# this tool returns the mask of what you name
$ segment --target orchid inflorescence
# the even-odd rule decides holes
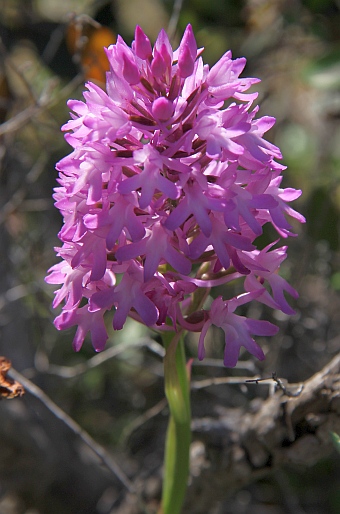
[[[261,250],[253,243],[269,222],[283,238],[294,235],[285,215],[290,215],[303,223],[304,218],[286,204],[300,196],[301,191],[280,188],[284,167],[275,160],[281,158],[280,150],[262,137],[276,121],[271,117],[256,118],[259,108],[252,105],[258,93],[245,93],[259,79],[239,77],[246,64],[245,58],[233,59],[230,50],[210,69],[204,63],[189,24],[177,50],[173,52],[167,33],[162,29],[153,47],[141,28],[137,26],[131,48],[118,36],[117,43],[106,50],[110,66],[106,82],[106,92],[89,81],[84,97],[85,101],[71,100],[67,104],[73,112],[71,121],[64,125],[65,139],[75,150],[57,164],[60,186],[55,189],[55,204],[65,219],[59,235],[63,247],[56,249],[62,260],[50,269],[46,282],[63,285],[55,294],[54,308],[63,302],[62,312],[56,317],[55,324],[59,330],[78,325],[73,344],[78,351],[89,331],[95,351],[103,350],[108,337],[103,315],[113,310],[113,329],[118,330],[123,327],[128,316],[158,331],[200,331],[198,358],[204,358],[204,339],[210,325],[221,327],[225,333],[225,365],[236,365],[241,345],[261,360],[265,355],[254,339],[254,335],[274,335],[278,328],[267,321],[250,319],[234,313],[239,306],[255,300],[287,314],[294,312],[285,299],[285,291],[295,298],[298,293],[277,273],[286,255],[286,246],[275,248],[276,240]],[[236,280],[243,281],[244,293],[232,298],[218,297],[207,303],[211,288]]]

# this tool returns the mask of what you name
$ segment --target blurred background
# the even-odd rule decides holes
[[[295,303],[296,315],[290,318],[256,305],[247,314],[272,320],[281,327],[277,337],[261,341],[268,359],[260,364],[244,354],[238,367],[233,370],[222,368],[223,345],[219,331],[211,332],[207,346],[207,359],[202,366],[196,360],[197,336],[187,339],[188,355],[193,356],[193,380],[233,376],[270,376],[273,371],[293,384],[304,381],[328,363],[340,351],[340,246],[340,0],[187,0],[182,2],[166,0],[0,0],[0,354],[10,359],[14,367],[32,381],[48,396],[42,400],[28,392],[23,398],[0,402],[0,514],[136,514],[143,512],[119,480],[112,475],[76,433],[55,416],[54,402],[112,455],[126,475],[137,484],[151,512],[160,495],[163,448],[167,419],[162,376],[162,349],[154,335],[135,323],[127,323],[125,330],[111,335],[106,352],[97,357],[88,341],[77,355],[71,349],[72,332],[59,333],[53,326],[52,288],[44,283],[45,271],[56,262],[53,246],[58,246],[57,234],[62,222],[51,197],[56,181],[55,163],[70,151],[59,129],[69,118],[67,98],[81,98],[85,79],[95,80],[104,87],[106,63],[102,48],[114,42],[118,33],[130,44],[138,23],[154,42],[161,27],[168,28],[176,47],[187,23],[192,23],[199,46],[205,46],[203,60],[212,66],[228,48],[235,57],[247,57],[245,76],[259,77],[260,115],[276,116],[277,122],[267,137],[281,148],[287,168],[283,185],[303,190],[303,195],[293,206],[307,217],[307,225],[295,227],[299,237],[289,239],[288,257],[281,272],[301,294]],[[334,452],[310,466],[292,466],[232,493],[228,500],[212,506],[208,514],[238,513],[279,514],[335,514],[340,512],[340,456]],[[247,409],[254,401],[262,401],[268,396],[268,387],[246,387],[242,384],[210,386],[192,392],[194,419],[216,415],[221,408]],[[196,512],[194,504],[188,506],[188,514]]]

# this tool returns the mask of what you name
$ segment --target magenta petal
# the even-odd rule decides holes
[[[183,274],[184,275],[188,275],[191,271],[191,262],[185,257],[178,252],[176,250],[169,246],[166,252],[165,256],[168,263],[179,272]]]
[[[206,238],[203,234],[199,234],[193,241],[189,246],[189,256],[190,258],[195,260],[199,258],[203,253],[206,249],[209,244],[209,238]],[[223,244],[219,242],[218,244],[220,244],[223,249],[225,248]],[[217,254],[217,250],[215,249],[215,250]]]
[[[178,228],[187,218],[190,214],[190,210],[186,202],[182,200],[176,208],[171,213],[167,218],[164,224],[164,226],[170,230],[174,230]]]
[[[266,194],[261,194],[263,195],[257,195],[252,198],[253,199],[249,201],[249,205],[254,208],[259,209],[270,209],[275,208],[278,204],[277,200],[275,200],[275,198],[270,195]]]
[[[195,60],[197,55],[197,46],[195,38],[193,32],[192,27],[189,23],[185,30],[179,49],[178,66],[181,77],[185,78],[189,76],[193,73]]]
[[[195,58],[194,60],[192,57],[190,51],[188,47],[184,47],[180,53],[179,57],[178,64],[180,75],[181,77],[185,78],[191,75],[194,69]]]
[[[230,266],[230,257],[226,246],[224,242],[217,239],[215,240],[214,241],[214,249],[219,260],[225,270],[228,270]]]
[[[240,350],[240,346],[237,341],[236,336],[234,329],[230,328],[228,330],[228,335],[226,335],[226,338],[224,354],[224,365],[228,367],[234,367],[237,363],[239,356]]]
[[[102,248],[98,248],[98,249],[93,255],[93,266],[91,274],[91,280],[94,281],[100,280],[103,276],[105,272],[107,263],[106,248],[102,245],[101,244]]]
[[[162,56],[159,52],[155,52],[154,58],[153,58],[151,66],[152,73],[157,77],[162,77],[166,70],[166,64]]]
[[[267,321],[258,320],[250,319],[246,319],[244,322],[250,332],[255,335],[264,336],[272,336],[276,335],[278,331],[278,327]]]
[[[134,46],[136,54],[138,57],[144,60],[149,58],[152,54],[152,49],[149,38],[146,35],[141,28],[137,24],[135,31],[135,44]]]
[[[91,331],[91,334],[92,344],[95,350],[95,351],[100,352],[104,350],[108,336],[105,325],[103,319],[101,323],[97,322],[93,327]]]
[[[119,183],[118,188],[119,193],[124,194],[128,194],[133,191],[138,189],[140,186],[141,180],[139,175],[134,175],[136,176],[130,177],[128,178]]]
[[[128,245],[122,246],[117,250],[116,255],[117,260],[121,262],[124,261],[132,259],[138,256],[143,255],[145,254],[146,250],[147,239],[143,239],[143,240]]]
[[[286,282],[282,277],[277,275],[270,277],[269,281],[272,288],[274,300],[278,305],[282,312],[289,315],[294,315],[295,313],[294,309],[291,308],[286,299],[284,295],[284,290],[288,291],[294,298],[298,298],[298,294],[295,289],[290,286]]]
[[[111,288],[98,292],[94,293],[91,298],[89,304],[89,312],[95,312],[99,310],[104,309],[110,310],[114,302],[114,295],[115,289]]]
[[[218,141],[213,135],[212,137],[208,137],[207,142],[207,156],[213,159],[217,159],[221,156],[222,150],[221,146]]]
[[[160,33],[159,33],[154,46],[154,54],[159,53],[162,57],[163,60],[166,65],[166,66],[170,66],[172,62],[172,59],[173,53],[170,41],[168,36],[165,30],[161,29]]]
[[[159,189],[171,199],[174,200],[178,197],[178,193],[177,188],[174,183],[167,179],[161,175],[160,175],[158,179],[158,183]]]
[[[148,252],[148,253],[145,259],[144,268],[144,278],[145,282],[147,282],[151,280],[155,273],[156,272],[161,260],[161,256],[160,252],[155,249],[156,250],[152,252]]]
[[[261,361],[265,359],[265,355],[261,347],[257,344],[255,340],[250,337],[249,338],[249,339],[245,341],[243,346],[247,349],[246,350],[259,360]]]
[[[130,216],[126,221],[126,227],[128,230],[131,236],[132,241],[138,241],[144,237],[145,233],[145,229],[143,225],[137,216]]]
[[[140,80],[140,75],[137,67],[133,61],[127,57],[125,53],[123,53],[123,75],[126,81],[131,85],[138,84]]]
[[[73,349],[77,352],[80,351],[80,350],[82,346],[86,335],[86,331],[84,329],[80,324],[78,327],[74,338],[72,344]]]
[[[121,330],[123,327],[126,321],[130,308],[128,302],[122,303],[124,302],[121,302],[118,307],[115,313],[114,312],[113,322],[113,326],[114,330]]]
[[[209,237],[212,231],[212,223],[209,216],[206,211],[206,210],[201,208],[199,204],[197,203],[194,209],[193,209],[198,223],[203,233],[206,237]]]
[[[76,312],[76,310],[73,310],[69,311],[63,311],[55,318],[54,323],[54,324],[58,330],[63,330],[67,329],[71,327],[75,324]]]
[[[136,295],[134,306],[138,313],[141,317],[144,322],[147,326],[151,326],[156,324],[158,317],[158,310],[150,299],[146,296],[141,293],[141,294]]]

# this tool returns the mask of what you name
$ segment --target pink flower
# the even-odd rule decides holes
[[[296,313],[289,305],[283,293],[288,292],[295,300],[298,296],[297,291],[291,286],[278,273],[281,264],[286,258],[286,254],[287,246],[268,252],[275,243],[269,245],[262,250],[255,250],[244,257],[246,264],[253,271],[245,279],[244,286],[247,291],[251,292],[258,291],[262,291],[261,295],[257,296],[257,300],[275,309],[280,310],[286,314],[291,315]],[[272,295],[262,286],[265,282],[270,286]]]
[[[199,346],[199,357],[204,355],[204,336],[211,323],[221,327],[226,333],[226,365],[235,365],[241,344],[260,359],[263,355],[251,335],[272,335],[275,330],[268,322],[247,319],[234,313],[235,309],[246,301],[256,300],[287,313],[293,312],[283,295],[285,291],[296,297],[296,293],[277,272],[286,255],[286,246],[278,250],[257,249],[254,242],[266,223],[271,223],[283,238],[293,234],[286,214],[303,223],[304,218],[286,204],[300,195],[300,191],[280,188],[284,167],[275,160],[281,158],[280,150],[263,137],[276,121],[269,117],[256,118],[259,107],[251,108],[257,94],[247,92],[259,79],[240,77],[245,65],[245,58],[233,60],[230,50],[210,69],[203,61],[191,28],[188,24],[178,49],[173,50],[166,32],[161,30],[153,47],[141,28],[137,27],[131,48],[118,36],[116,44],[106,49],[110,70],[107,74],[106,92],[89,82],[83,101],[70,100],[71,120],[63,126],[65,138],[74,150],[57,164],[60,178],[53,198],[65,221],[59,235],[62,245],[57,251],[62,261],[50,269],[46,282],[62,285],[55,295],[54,307],[62,305],[62,311],[55,321],[58,330],[78,326],[73,346],[79,351],[86,333],[90,332],[95,350],[103,350],[107,337],[103,316],[109,311],[113,311],[113,329],[122,329],[128,316],[158,330],[202,330]],[[202,309],[202,300],[208,296],[211,287],[233,280],[243,281],[246,293],[236,298],[215,299],[209,312]]]
[[[199,341],[198,357],[201,361],[205,356],[204,343],[204,339],[208,329],[212,324],[223,329],[225,336],[225,342],[224,365],[234,367],[238,359],[241,346],[245,347],[249,353],[250,353],[262,361],[265,357],[261,348],[250,335],[272,336],[276,334],[278,330],[276,326],[266,321],[262,321],[250,319],[234,314],[235,309],[240,305],[255,299],[257,295],[246,293],[229,301],[225,301],[220,297],[216,298],[213,302],[208,314],[208,318],[203,327]]]

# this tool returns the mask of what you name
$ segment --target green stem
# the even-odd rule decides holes
[[[189,453],[191,438],[191,425],[189,374],[186,364],[184,345],[184,333],[172,334],[171,342],[168,334],[165,338],[166,354],[164,361],[165,387],[165,391],[169,406],[170,412],[170,417],[167,431],[165,449],[163,490],[162,499],[162,504],[159,514],[180,514],[187,487],[189,468]]]

